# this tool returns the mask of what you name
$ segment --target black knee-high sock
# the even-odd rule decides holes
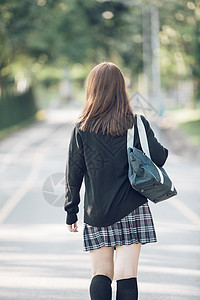
[[[97,275],[92,278],[90,286],[90,294],[91,300],[111,300],[112,296],[112,291],[111,284],[112,282],[110,278],[104,275]]]
[[[117,280],[117,293],[116,300],[137,300],[138,298],[138,297],[137,278],[133,277],[132,278]]]

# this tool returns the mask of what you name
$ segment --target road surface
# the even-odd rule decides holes
[[[65,223],[65,213],[61,205],[64,196],[62,175],[64,176],[68,144],[74,121],[80,112],[75,109],[48,111],[46,120],[32,125],[8,137],[0,143],[0,159],[1,163],[0,174],[0,271],[0,300],[32,300],[60,300],[64,299],[73,300],[89,300],[88,291],[91,276],[89,254],[82,251],[82,208],[80,214],[79,233],[73,234],[68,232]],[[194,300],[200,299],[200,216],[200,163],[170,153],[166,168],[173,179],[178,191],[178,196],[162,203],[156,204],[150,203],[158,238],[158,243],[144,245],[141,252],[138,276],[139,300]],[[113,282],[113,300],[115,292],[115,282]],[[83,198],[84,186],[80,192]],[[52,179],[55,185],[51,187]]]

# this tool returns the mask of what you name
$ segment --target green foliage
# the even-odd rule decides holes
[[[23,6],[20,1],[13,0],[9,2],[3,1],[0,5],[0,9],[3,21],[1,26],[4,32],[4,39],[8,39],[8,43],[3,43],[7,58],[8,63],[14,63],[19,56],[32,57],[35,62],[46,65],[52,64],[52,65],[58,64],[59,68],[65,65],[72,65],[75,63],[88,64],[86,63],[94,64],[103,60],[117,60],[137,73],[142,70],[141,56],[142,50],[141,36],[142,34],[142,26],[141,22],[137,22],[137,18],[141,18],[141,10],[133,8],[136,17],[132,18],[130,14],[130,8],[122,3],[108,2],[101,3],[93,0],[84,1],[78,0],[53,1],[37,0],[38,1],[27,0],[23,1]],[[3,67],[3,51],[1,51],[1,64]],[[101,16],[106,12],[110,12],[111,16]],[[2,33],[0,38],[3,39]]]
[[[169,88],[169,86],[175,86],[177,81],[181,79],[189,79],[193,78],[195,85],[196,95],[196,99],[200,100],[200,37],[200,3],[198,0],[192,1],[176,1],[170,0],[163,3],[160,9],[160,20],[161,28],[160,32],[161,48],[161,65],[163,85]]]
[[[127,70],[130,77],[137,77],[143,70],[143,50],[142,46],[143,40],[143,15],[142,10],[145,6],[150,9],[150,4],[156,5],[159,10],[160,22],[161,62],[162,86],[168,90],[174,88],[179,80],[194,79],[195,93],[196,100],[200,98],[200,4],[198,0],[187,1],[183,0],[172,1],[156,0],[148,1],[142,0],[132,1],[74,0],[25,0],[21,1],[15,0],[0,0],[0,85],[10,78],[14,79],[16,85],[20,72],[27,78],[32,85],[36,85],[40,82],[47,86],[54,84],[62,78],[66,67],[71,69],[75,80],[83,85],[85,73],[95,64],[105,60],[110,60]],[[79,75],[73,71],[75,66],[79,65],[81,70]]]

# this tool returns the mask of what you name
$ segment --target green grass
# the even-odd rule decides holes
[[[181,130],[191,137],[191,139],[195,145],[200,146],[200,120],[196,120],[194,121],[190,121],[183,123],[180,124],[180,126]]]
[[[191,140],[192,141],[194,145],[200,146],[200,109],[194,109],[194,110],[184,108],[186,109],[181,109],[170,112],[170,114],[181,130],[183,132],[189,136],[190,136]]]

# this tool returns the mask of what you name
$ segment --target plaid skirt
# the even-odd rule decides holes
[[[118,246],[135,244],[142,243],[140,244],[152,243],[157,241],[156,234],[154,226],[151,212],[147,201],[146,203],[142,205],[123,218],[119,221],[109,226],[105,227],[95,227],[84,223],[83,237],[84,241],[84,251],[89,251],[93,250],[98,249],[105,246],[108,247],[114,247]]]

